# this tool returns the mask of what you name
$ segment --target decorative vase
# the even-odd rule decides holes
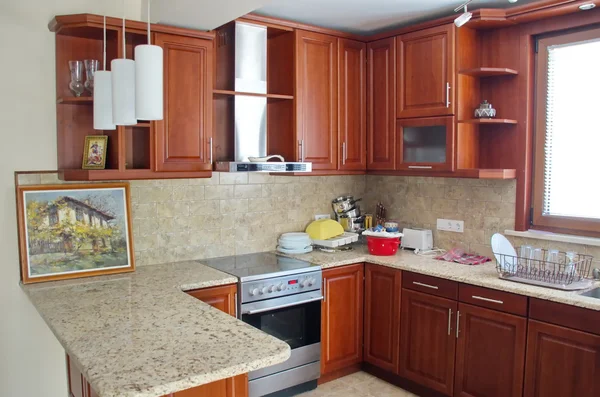
[[[494,118],[496,115],[496,109],[493,108],[491,104],[486,101],[488,100],[484,100],[480,105],[479,108],[475,109],[475,110],[474,114],[475,118]]]

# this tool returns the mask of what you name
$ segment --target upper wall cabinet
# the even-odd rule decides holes
[[[395,132],[396,114],[396,38],[388,38],[369,43],[367,48],[368,58],[368,97],[367,101],[368,105],[367,152],[367,169],[372,170],[394,170],[395,164],[396,136]]]
[[[155,44],[163,48],[164,54],[164,119],[156,123],[156,171],[199,171],[212,169],[212,89],[213,41],[165,34],[155,34]]]
[[[455,84],[455,24],[450,24],[405,34],[397,37],[397,90],[398,94],[397,107],[397,118],[405,118],[453,115],[455,111],[454,101],[452,100]]]
[[[338,105],[339,111],[339,143],[341,152],[339,158],[339,170],[366,170],[366,164],[366,61],[366,43],[345,39],[339,39],[338,61],[339,69],[339,101]]]
[[[333,36],[306,31],[296,30],[296,129],[298,148],[298,159],[302,161],[311,162],[313,170],[337,170],[338,148],[338,39]]]

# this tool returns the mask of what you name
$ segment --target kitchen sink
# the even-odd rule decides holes
[[[593,289],[580,294],[580,295],[588,297],[592,297],[598,299],[600,299],[600,287],[598,287]]]

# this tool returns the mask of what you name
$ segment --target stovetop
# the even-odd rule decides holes
[[[320,270],[320,266],[312,263],[292,258],[280,256],[272,252],[261,253],[232,256],[201,260],[201,263],[239,278],[241,282],[253,281],[314,271]]]

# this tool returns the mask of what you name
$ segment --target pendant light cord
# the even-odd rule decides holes
[[[147,5],[147,29],[148,41],[148,45],[151,45],[150,25],[150,6],[151,0],[148,0]]]
[[[106,15],[104,15],[103,20],[103,70],[106,71]]]
[[[122,23],[123,37],[123,59],[126,59],[126,41],[125,22],[125,0],[122,1],[123,7],[123,19]]]

